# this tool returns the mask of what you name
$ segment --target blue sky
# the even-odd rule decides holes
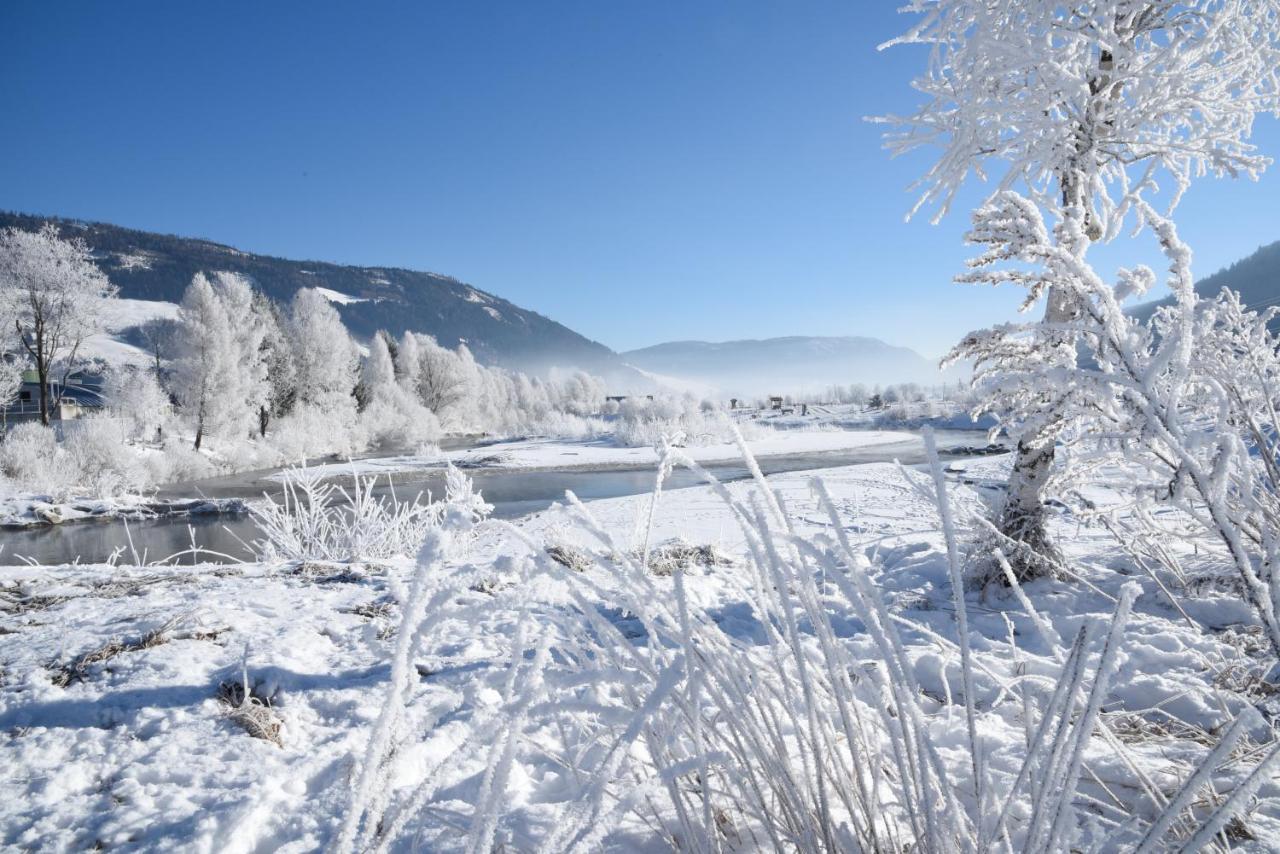
[[[908,84],[922,57],[912,49],[874,50],[906,24],[894,2],[521,3],[86,3],[11,2],[0,5],[0,208],[83,218],[211,239],[278,256],[442,271],[541,312],[618,350],[687,337],[712,340],[792,334],[873,335],[937,357],[967,330],[1011,317],[1019,294],[951,284],[964,256],[962,208],[938,226],[902,220],[924,157],[889,160],[865,115],[908,110],[915,101]],[[1177,216],[1203,276],[1280,237],[1280,182],[1274,170],[1260,182],[1206,181],[1194,187]],[[1280,126],[1264,118],[1254,139],[1268,154],[1280,154]],[[1107,260],[1155,260],[1146,249],[1117,245],[1102,255]]]

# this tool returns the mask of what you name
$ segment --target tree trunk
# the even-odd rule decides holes
[[[266,406],[260,406],[258,416],[260,438],[265,438],[265,434],[269,423],[270,414]]]
[[[199,451],[201,447],[203,435],[203,418],[198,423],[194,443],[194,450]]]
[[[50,419],[48,405],[48,386],[47,369],[42,366],[37,368],[39,391],[40,412],[41,422],[46,427],[50,425]]]
[[[1013,569],[1020,580],[1036,578],[1050,573],[1062,557],[1046,533],[1045,522],[1044,492],[1052,471],[1060,416],[1049,409],[1043,417],[1030,420],[1023,425],[1008,485],[1006,500],[998,522],[1000,532],[1025,546],[1009,557]],[[1097,70],[1089,75],[1088,83],[1093,99],[1076,129],[1073,160],[1059,177],[1062,205],[1065,217],[1078,218],[1085,246],[1065,246],[1068,250],[1086,250],[1089,242],[1102,239],[1102,223],[1091,212],[1092,202],[1088,186],[1083,180],[1082,167],[1095,165],[1097,155],[1094,141],[1099,138],[1098,130],[1112,127],[1111,108],[1121,95],[1120,86],[1113,86],[1114,56],[1111,50],[1101,49]],[[1076,308],[1060,286],[1050,286],[1043,323],[1050,327],[1068,323],[1077,316]],[[1076,342],[1073,335],[1045,329],[1041,346],[1057,349],[1063,362],[1075,360]],[[1118,18],[1117,30],[1125,30]]]
[[[35,354],[39,391],[40,413],[42,424],[47,427],[50,423],[48,404],[48,374],[49,366],[44,350],[43,329],[37,324],[36,333],[36,343]]]
[[[1047,533],[1044,494],[1052,471],[1060,417],[1050,409],[1038,418],[1030,419],[1024,423],[1018,436],[1015,458],[1008,483],[1005,501],[997,526],[1002,534],[1021,545],[1008,558],[1017,578],[1022,581],[1049,575],[1062,556]],[[1062,286],[1052,285],[1048,293],[1043,324],[1048,327],[1069,323],[1077,314]],[[1064,175],[1061,179],[1063,202],[1068,216],[1081,216],[1086,234],[1097,226],[1091,222],[1074,175]],[[1042,332],[1041,346],[1058,350],[1062,361],[1075,360],[1075,336],[1049,329]],[[1051,395],[1046,394],[1046,407]]]

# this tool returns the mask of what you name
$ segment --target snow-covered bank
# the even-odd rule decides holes
[[[210,499],[202,498],[180,499],[162,499],[140,495],[128,494],[109,498],[62,500],[40,495],[21,495],[0,499],[0,528],[26,528],[93,520],[124,519],[131,520],[207,515],[242,514],[248,510],[245,501],[233,498]]]
[[[6,616],[0,708],[4,766],[22,770],[0,781],[0,838],[5,846],[43,848],[119,847],[306,851],[332,843],[352,789],[352,774],[385,695],[406,565],[385,569],[322,565],[302,567],[33,567],[13,569],[0,602]],[[1055,635],[1072,638],[1084,623],[1109,615],[1120,587],[1135,581],[1142,586],[1103,719],[1120,738],[1120,749],[1099,742],[1085,753],[1090,809],[1102,818],[1151,814],[1144,785],[1171,793],[1233,714],[1253,703],[1272,714],[1272,686],[1260,678],[1248,610],[1226,586],[1179,592],[1184,618],[1156,583],[1122,558],[1107,535],[1060,518],[1058,532],[1088,584],[1043,580],[1026,588]],[[452,606],[469,607],[468,619],[443,621],[416,667],[407,731],[424,734],[395,757],[388,771],[397,798],[431,779],[431,808],[419,811],[417,846],[439,851],[456,849],[483,788],[492,744],[466,742],[504,709],[511,646],[523,613],[569,607],[543,584],[522,584],[508,569],[515,543],[502,530],[489,529],[463,560],[495,581],[458,594]],[[959,687],[954,649],[938,639],[955,637],[955,618],[936,509],[890,464],[871,464],[823,472],[845,532],[859,552],[879,557],[875,581],[892,613],[917,625],[902,628],[934,729],[958,740],[964,717],[951,692]],[[683,580],[689,601],[713,614],[723,632],[767,648],[753,609],[742,535],[711,488],[689,488],[662,494],[657,506],[654,542],[680,537],[733,561],[689,562]],[[536,746],[514,752],[499,837],[506,850],[529,850],[549,835],[574,804],[554,731],[543,731]],[[974,648],[1008,667],[980,683],[986,703],[1020,672],[1054,679],[1059,665],[1014,596],[995,590],[969,596]],[[586,507],[621,550],[639,547],[638,524],[649,512],[648,496],[593,501]],[[803,538],[832,532],[814,502],[809,474],[794,473],[769,478]],[[1262,851],[1280,835],[1280,783],[1270,779],[1260,788],[1256,807],[1232,834],[1243,848]],[[270,701],[279,743],[249,735],[221,696],[245,674],[255,695]],[[586,534],[560,509],[518,522],[522,533],[569,556],[586,545]],[[1004,773],[1027,733],[1012,713],[982,731],[994,772]],[[1000,478],[1008,458],[989,458],[966,465],[963,483],[952,483],[958,512],[976,505],[983,484]],[[666,850],[662,837],[637,829],[601,843],[606,850]],[[875,660],[872,638],[847,614],[839,635],[861,662]],[[580,591],[608,623],[630,638],[636,630],[634,615],[609,607],[586,585]],[[1241,765],[1229,760],[1212,774],[1219,792],[1238,783]],[[610,572],[588,568],[582,577],[605,591]],[[653,582],[674,597],[674,579],[659,577]],[[747,496],[753,485],[735,482],[728,492]]]
[[[491,468],[528,471],[585,469],[644,468],[657,466],[658,454],[653,447],[624,447],[607,438],[577,441],[548,438],[539,438],[494,442],[478,447],[451,451],[381,457],[311,466],[308,471],[322,477],[348,476],[354,472],[360,474],[388,474],[445,468],[448,463],[463,469]],[[757,458],[832,453],[869,449],[917,451],[923,446],[919,436],[908,432],[864,430],[766,430],[746,442]],[[735,443],[726,441],[688,447],[683,451],[698,463],[707,464],[741,460],[741,452]]]

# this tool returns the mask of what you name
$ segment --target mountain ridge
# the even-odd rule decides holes
[[[1195,287],[1196,293],[1202,297],[1213,298],[1225,287],[1237,291],[1247,308],[1261,311],[1280,303],[1280,239],[1261,246],[1250,254],[1196,282]],[[1159,306],[1173,305],[1174,297],[1168,296],[1135,306],[1129,314],[1141,320],[1149,318]],[[1280,332],[1280,316],[1269,325],[1273,332]]]
[[[177,302],[197,271],[226,270],[244,275],[267,295],[284,304],[302,287],[321,287],[344,299],[329,298],[352,334],[366,339],[382,328],[397,335],[406,330],[430,334],[446,347],[466,343],[479,361],[542,375],[553,368],[582,369],[602,376],[620,388],[646,388],[652,383],[626,366],[613,350],[546,316],[446,274],[389,266],[340,264],[326,261],[299,260],[249,252],[210,239],[146,231],[107,223],[52,216],[0,211],[0,226],[31,230],[52,221],[63,234],[84,236],[100,266],[125,298]]]

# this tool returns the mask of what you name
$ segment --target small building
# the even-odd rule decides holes
[[[775,410],[781,410],[783,407],[783,396],[770,396],[769,399],[770,409]]]
[[[57,380],[49,380],[49,417],[51,421],[64,421],[76,419],[87,413],[101,408],[103,403],[103,381],[101,376],[88,374],[82,371],[74,371],[67,376],[65,384]],[[24,372],[21,385],[15,398],[6,406],[0,407],[0,416],[6,428],[17,423],[40,420],[40,387],[37,373],[32,370]]]

